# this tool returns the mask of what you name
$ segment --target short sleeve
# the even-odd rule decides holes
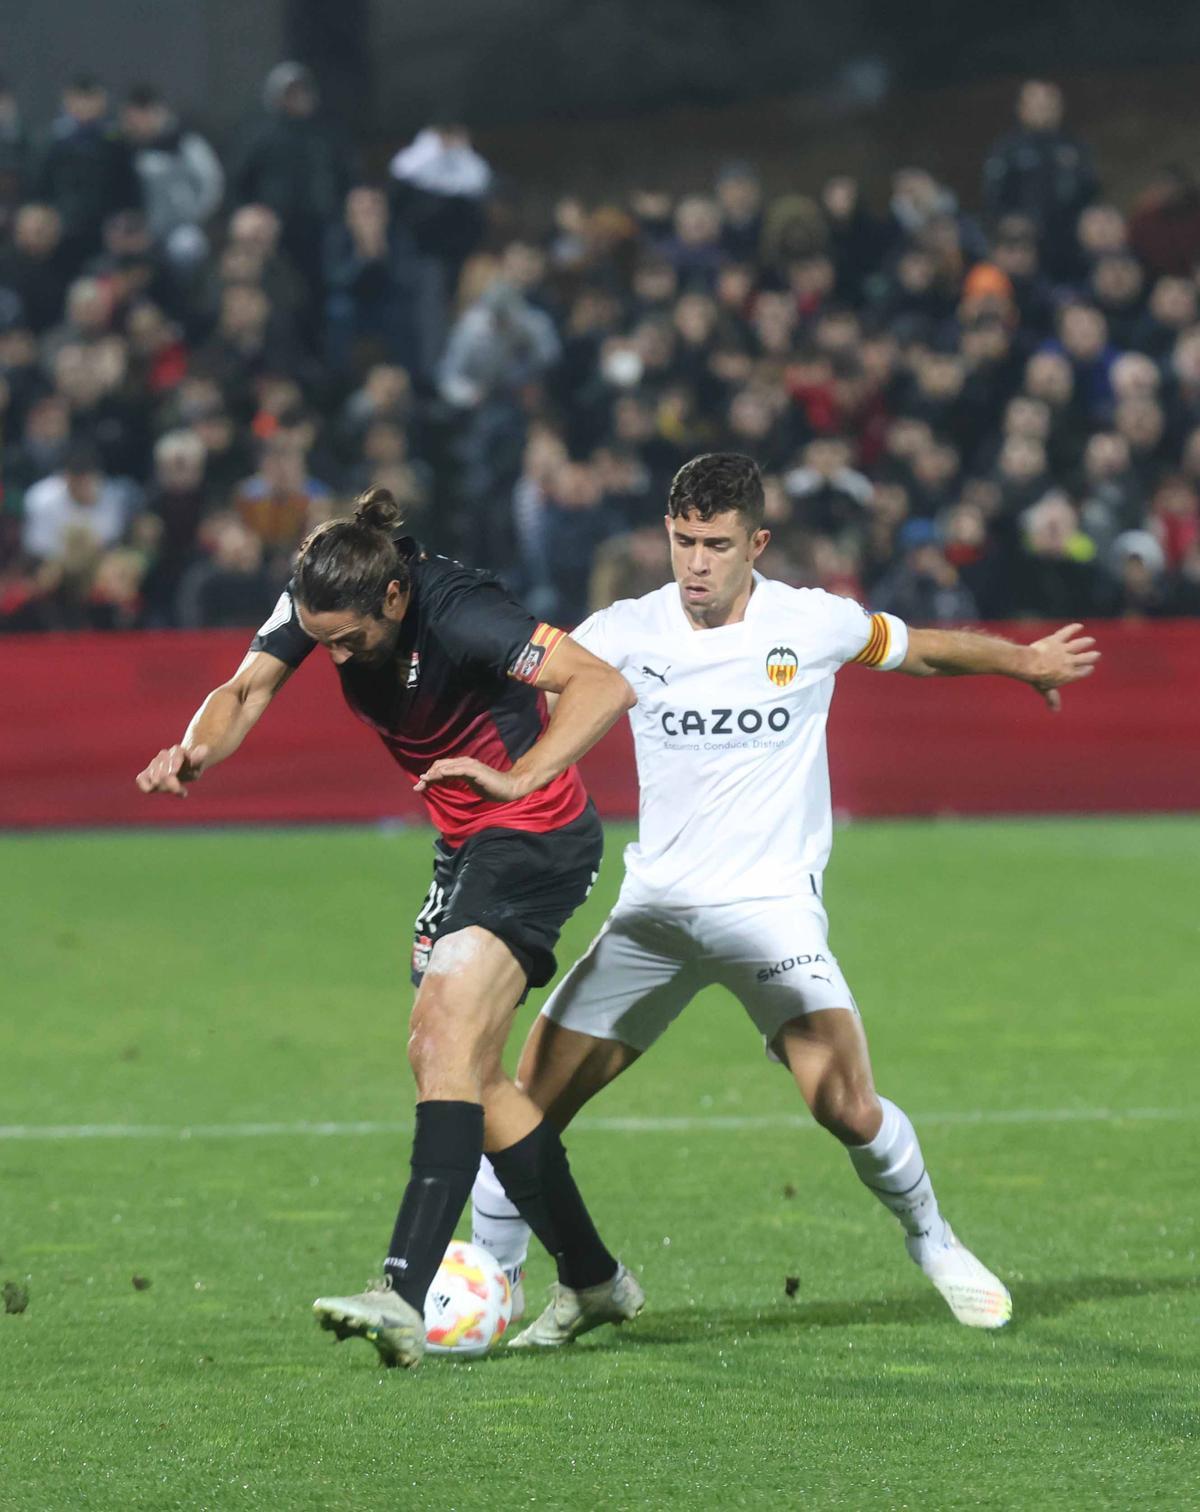
[[[446,598],[439,610],[437,634],[449,658],[460,668],[472,666],[527,683],[534,683],[543,665],[565,637],[564,632],[539,620],[496,583],[480,582]]]
[[[293,597],[289,587],[280,596],[271,614],[255,634],[250,647],[251,652],[264,652],[294,668],[300,665],[317,643],[300,628]]]
[[[571,639],[598,658],[614,666],[620,666],[621,653],[614,631],[612,609],[602,609],[592,614],[571,633]]]
[[[895,616],[881,612],[871,613],[853,599],[821,592],[823,614],[832,640],[832,655],[841,664],[854,663],[880,670],[896,670],[904,660],[908,645],[908,630],[906,624]]]

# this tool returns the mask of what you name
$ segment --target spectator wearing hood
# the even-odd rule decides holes
[[[54,124],[34,176],[38,198],[54,206],[62,220],[64,239],[76,267],[100,249],[103,223],[115,211],[140,206],[141,190],[127,143],[117,134],[110,121],[108,93],[102,83],[91,75],[79,75],[68,84],[62,94],[62,112]]]
[[[1110,613],[1129,618],[1167,615],[1173,612],[1174,606],[1165,572],[1166,564],[1162,547],[1150,531],[1138,529],[1124,532],[1115,539],[1110,552],[1109,565],[1115,585],[1112,602],[1107,606]]]
[[[121,112],[121,129],[132,153],[134,168],[141,186],[142,202],[150,235],[174,264],[190,268],[204,259],[210,249],[204,227],[222,203],[225,181],[224,171],[210,143],[199,133],[184,128],[158,89],[143,84],[128,91]]]
[[[263,91],[263,114],[245,134],[230,163],[229,182],[235,204],[257,203],[267,206],[281,218],[285,250],[314,292],[321,286],[321,252],[326,228],[339,217],[352,177],[351,155],[339,132],[319,112],[320,98],[312,71],[296,61],[277,64],[267,76]]]

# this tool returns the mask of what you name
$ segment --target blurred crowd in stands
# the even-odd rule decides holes
[[[1089,149],[1067,129],[1060,89],[1039,81],[1021,87],[1013,129],[992,146],[971,209],[920,166],[895,171],[888,204],[871,205],[848,175],[768,198],[750,162],[716,164],[713,182],[677,198],[650,182],[623,203],[590,203],[585,192],[557,203],[548,224],[526,223],[461,125],[425,128],[371,181],[300,64],[281,63],[267,76],[260,114],[221,155],[149,86],[115,100],[96,78],[73,78],[47,131],[29,129],[12,86],[0,83],[0,629],[254,625],[270,607],[303,534],[372,484],[392,489],[419,539],[498,573],[544,618],[572,624],[594,607],[658,586],[670,574],[661,519],[672,472],[697,451],[732,448],[756,456],[767,475],[769,575],[852,594],[915,622],[1200,613],[1200,188],[1185,167],[1160,168],[1132,207],[1109,204]]]

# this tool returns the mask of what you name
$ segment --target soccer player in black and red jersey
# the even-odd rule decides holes
[[[399,531],[399,511],[385,490],[364,494],[353,518],[320,525],[302,545],[293,578],[232,678],[207,696],[180,743],[160,752],[136,778],[141,791],[184,795],[189,784],[234,752],[296,668],[317,644],[329,650],[351,710],[375,730],[421,794],[438,831],[433,883],[417,922],[413,954],[414,1001],[408,1049],[418,1094],[411,1172],[379,1283],[356,1295],[321,1298],[313,1306],[323,1327],[370,1340],[388,1365],[416,1366],[424,1349],[424,1298],[467,1198],[484,1150],[510,1197],[558,1263],[560,1303],[575,1317],[578,1331],[636,1316],[644,1301],[638,1282],[603,1246],[575,1185],[558,1133],[502,1069],[501,1056],[514,1010],[529,987],[545,984],[555,972],[554,949],[562,925],[586,896],[601,861],[602,829],[574,764],[636,700],[622,676],[554,627],[540,623],[485,574],[429,553]],[[546,692],[558,694],[552,717],[547,714]]]

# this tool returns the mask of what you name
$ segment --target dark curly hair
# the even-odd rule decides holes
[[[410,581],[408,566],[393,539],[401,521],[401,512],[389,490],[375,487],[358,497],[353,518],[328,521],[313,530],[300,547],[295,574],[295,595],[299,602],[314,613],[349,610],[361,615],[381,616],[387,588],[393,580],[406,590]]]
[[[693,513],[705,522],[717,514],[732,510],[740,514],[751,532],[761,529],[765,512],[763,482],[759,466],[750,456],[732,452],[714,452],[697,456],[682,466],[672,480],[668,500],[668,514],[675,519]]]

